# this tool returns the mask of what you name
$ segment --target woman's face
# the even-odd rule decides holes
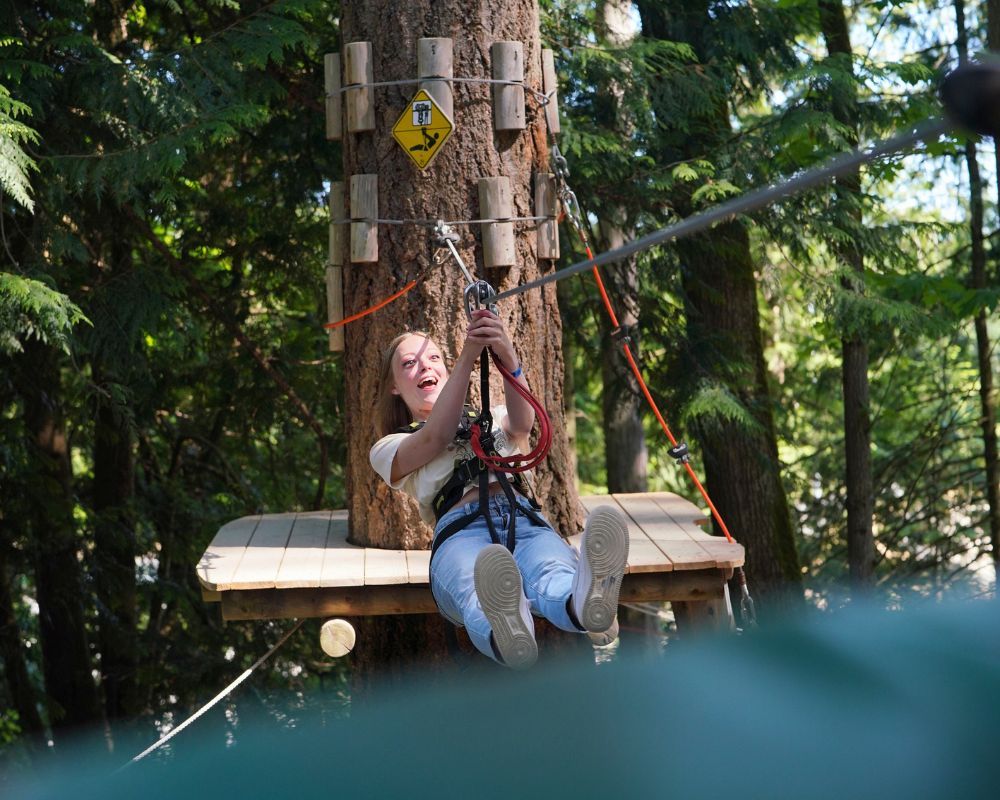
[[[442,354],[436,344],[430,339],[418,334],[413,334],[405,338],[397,347],[392,360],[393,385],[392,393],[401,397],[415,419],[425,421],[448,377]]]

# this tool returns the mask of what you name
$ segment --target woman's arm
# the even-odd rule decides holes
[[[483,347],[497,345],[504,338],[510,343],[497,317],[486,310],[475,311],[468,328],[463,348],[423,427],[400,443],[393,461],[391,476],[393,483],[427,463],[441,453],[454,438],[464,406],[470,379]]]
[[[504,394],[507,413],[505,431],[510,438],[525,445],[534,423],[534,408],[515,390],[508,391],[507,383],[512,379],[527,388],[527,380],[523,374],[513,379],[504,378]],[[502,322],[497,316],[487,311],[482,311],[484,338],[488,336],[488,344],[504,366],[511,372],[516,372],[520,365],[516,351]]]

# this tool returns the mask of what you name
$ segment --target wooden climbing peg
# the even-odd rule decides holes
[[[482,226],[482,236],[484,263],[487,268],[514,265],[516,252],[514,232],[512,222],[501,222],[487,223]],[[478,186],[481,216],[486,219],[509,220],[512,215],[512,192],[509,178],[502,176],[480,178]]]
[[[560,134],[560,129],[558,103],[558,85],[554,62],[554,52],[549,49],[542,49],[542,76],[543,92],[548,100],[545,106],[545,112],[548,129],[551,134]]]
[[[336,53],[327,53],[324,57],[326,140],[341,140],[343,127],[342,112],[343,102],[341,91],[340,55]]]
[[[534,181],[535,216],[547,218],[537,223],[537,247],[536,254],[538,259],[558,259],[560,255],[557,218],[558,210],[558,202],[554,175],[550,173],[535,173]]]
[[[422,38],[417,40],[417,65],[419,78],[453,78],[453,40],[449,38]],[[451,84],[445,81],[429,81],[420,83],[420,88],[428,93],[449,119],[453,120],[453,93]]]
[[[350,177],[350,211],[352,220],[350,250],[352,263],[373,263],[378,261],[378,224],[370,221],[378,218],[378,174],[362,174]]]
[[[346,45],[344,49],[344,84],[347,89],[346,93],[347,119],[347,131],[354,133],[375,130],[374,95],[369,85],[373,83],[372,46],[370,42],[355,42]]]
[[[523,43],[516,41],[502,41],[494,43],[491,47],[492,75],[493,80],[515,81],[521,84],[493,84],[493,94],[494,128],[498,131],[521,130],[526,127],[525,119]]]

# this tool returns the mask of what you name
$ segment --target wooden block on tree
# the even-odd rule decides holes
[[[347,214],[345,185],[344,181],[335,181],[330,183],[330,191],[328,200],[329,220],[328,247],[328,263],[332,265],[344,265],[344,249]]]
[[[554,62],[554,52],[549,49],[542,49],[542,73],[543,93],[547,96],[548,100],[545,106],[546,123],[551,134],[557,134],[561,132],[559,119],[558,100],[558,85]]]
[[[417,42],[417,60],[418,78],[453,78],[453,40],[449,38],[420,38]],[[454,120],[453,90],[450,83],[438,80],[421,83],[419,87],[428,93],[449,119]]]
[[[336,53],[327,53],[324,58],[325,102],[326,140],[341,140],[343,127],[342,112],[343,99],[341,89],[340,55]]]
[[[537,234],[536,253],[538,259],[558,259],[560,255],[558,226],[557,222],[558,204],[554,175],[550,173],[536,173],[534,177],[535,205],[535,216],[548,218],[537,223]]]
[[[345,100],[347,108],[347,131],[354,133],[375,130],[375,117],[372,90],[368,85],[374,82],[373,74],[372,47],[371,42],[355,42],[346,45],[344,49],[344,84],[347,89],[345,93]]]
[[[328,322],[338,322],[344,319],[343,306],[343,267],[337,266],[327,266],[326,274],[327,314]],[[345,337],[344,326],[329,330],[329,352],[343,352],[345,348]]]
[[[484,263],[486,267],[509,266],[516,264],[516,252],[513,226],[511,222],[486,223],[482,227],[482,236]],[[502,176],[480,178],[478,184],[481,217],[485,219],[509,220],[512,215],[513,200],[509,177]]]
[[[350,208],[352,220],[373,220],[378,218],[378,174],[363,174],[350,176]],[[356,263],[374,263],[378,261],[378,225],[370,221],[353,221],[351,225],[351,262]]]
[[[524,77],[523,44],[518,41],[502,41],[494,43],[491,47],[492,79],[497,80],[519,82],[523,85],[511,84],[495,84],[493,90],[494,127],[497,131],[520,130],[525,129],[525,108],[523,83]]]

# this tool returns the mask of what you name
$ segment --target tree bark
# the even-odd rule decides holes
[[[647,475],[648,456],[642,415],[643,399],[637,379],[632,372],[603,306],[599,312],[603,321],[602,354],[603,395],[602,401],[607,487],[610,493],[646,492],[648,488]],[[639,321],[638,282],[638,258],[633,256],[604,270],[603,279],[620,325],[633,331],[630,346],[634,355],[638,356],[637,326]],[[630,4],[619,0],[604,0],[599,4],[595,25],[600,42],[611,47],[622,47],[632,39],[634,32],[629,13]],[[619,247],[634,238],[634,228],[628,223],[626,208],[617,208],[605,213],[598,228],[605,251]],[[613,81],[597,90],[606,94],[613,106],[612,126],[624,137],[629,137],[631,125],[625,116],[623,107],[624,87],[620,81]]]
[[[137,700],[136,671],[138,666],[135,561],[136,552],[135,525],[132,503],[134,492],[134,467],[131,436],[127,421],[116,412],[109,398],[103,397],[99,403],[95,423],[94,464],[94,509],[95,515],[94,586],[98,604],[99,646],[101,654],[101,675],[106,715],[110,718],[125,717],[135,713]],[[95,382],[103,383],[99,368],[94,366]]]
[[[30,340],[19,361],[19,386],[24,402],[25,423],[31,440],[29,444],[35,475],[29,490],[31,512],[27,520],[32,542],[44,678],[49,704],[49,721],[53,728],[77,726],[100,719],[100,704],[92,670],[83,610],[90,604],[84,594],[74,519],[69,446],[60,401],[61,390],[56,355],[49,346]]]
[[[695,423],[704,454],[707,486],[715,504],[733,535],[746,547],[746,575],[763,616],[769,611],[792,610],[802,605],[801,578],[791,522],[782,482],[763,351],[753,260],[747,231],[742,222],[729,222],[699,236],[682,239],[676,245],[681,264],[687,337],[692,363],[681,380],[697,374],[701,380],[726,387],[756,420],[752,428],[727,420],[703,420]],[[704,57],[715,37],[708,2],[649,2],[638,2],[644,35],[690,44],[702,64],[697,71],[707,82],[718,78],[711,73],[722,68]],[[715,104],[690,122],[698,136],[664,137],[664,151],[659,155],[666,164],[674,160],[706,157],[732,137],[727,99],[716,86],[705,84]],[[688,189],[680,188],[671,198],[682,217],[693,212]],[[738,598],[740,588],[734,584],[731,589]]]
[[[873,528],[874,491],[871,458],[871,430],[868,344],[861,332],[849,330],[842,339],[842,387],[843,391],[846,477],[847,545],[850,583],[854,592],[863,593],[871,589],[874,577],[875,558]],[[840,0],[819,0],[820,24],[830,59],[844,59],[850,72],[852,53],[846,12]],[[861,227],[862,210],[859,204],[861,181],[859,168],[838,177],[835,182],[838,200],[854,226]],[[854,276],[841,282],[845,291],[863,291],[865,267],[863,253],[853,244],[835,246],[839,259]],[[857,145],[856,94],[852,86],[843,95],[832,97],[832,114],[850,133],[852,144]]]
[[[7,559],[7,549],[10,545],[5,536],[0,536],[0,659],[3,663],[3,670],[13,708],[17,713],[21,730],[33,738],[42,732],[44,727],[38,708],[36,693],[31,683],[21,639],[21,631],[17,621],[11,589],[12,575]]]
[[[995,578],[1000,580],[1000,464],[998,464],[997,413],[987,312],[983,310],[976,314],[974,324],[976,333],[978,369],[980,378],[981,427],[983,439],[985,478],[987,489],[988,519]],[[975,289],[985,289],[987,285],[986,272],[986,256],[983,231],[984,223],[983,184],[979,168],[975,140],[967,138],[965,144],[965,156],[970,179],[971,286]],[[968,61],[968,42],[965,23],[965,0],[954,0],[958,33],[957,42],[960,64]],[[991,16],[988,27],[991,38],[991,46],[995,45],[994,28],[1000,21]],[[996,0],[991,0],[988,9],[990,16],[1000,12]]]
[[[347,326],[345,333],[346,428],[349,432],[346,473],[352,542],[369,546],[413,549],[430,547],[431,529],[419,521],[414,503],[385,485],[369,466],[368,453],[375,439],[375,403],[379,365],[384,347],[402,330],[426,330],[452,358],[462,345],[467,322],[461,297],[466,281],[453,261],[432,268],[434,246],[429,228],[417,225],[380,225],[378,239],[379,261],[371,264],[351,264],[345,252],[344,295],[346,315],[368,307],[420,273],[428,276],[402,300]],[[390,131],[417,89],[412,85],[374,89],[376,131],[344,134],[344,181],[358,174],[377,174],[380,218],[473,220],[481,218],[477,182],[480,177],[507,176],[511,182],[514,216],[533,216],[533,172],[548,171],[544,118],[539,106],[526,91],[526,130],[494,132],[490,87],[485,84],[453,84],[455,131],[426,171],[417,171]],[[371,41],[375,81],[415,79],[417,38],[450,37],[454,42],[454,77],[491,78],[491,44],[500,40],[523,42],[525,85],[540,90],[540,51],[538,9],[535,0],[436,0],[417,0],[404,6],[382,0],[344,3],[341,27],[344,42]],[[517,349],[532,391],[551,413],[554,443],[548,460],[535,477],[535,490],[554,526],[568,536],[581,522],[563,418],[561,327],[554,284],[501,305],[500,311]],[[441,641],[440,620],[365,621],[364,652],[355,651],[362,668],[401,657],[434,659],[423,642]],[[536,277],[552,266],[535,258],[535,237],[531,227],[516,223],[516,265],[485,270],[480,247],[480,225],[458,225],[458,249],[469,270],[501,291]],[[495,373],[491,386],[494,402],[500,399],[501,384]],[[478,391],[473,391],[473,403],[479,405]]]

